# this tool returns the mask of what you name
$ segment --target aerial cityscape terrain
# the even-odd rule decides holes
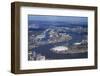
[[[87,17],[82,17],[66,16],[50,16],[34,15],[29,15],[28,18],[28,60],[46,60],[63,59],[75,59],[84,58],[88,58],[88,21],[87,23],[88,19]]]

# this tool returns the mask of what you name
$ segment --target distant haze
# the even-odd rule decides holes
[[[43,15],[29,15],[28,18],[29,21],[37,21],[50,22],[64,22],[74,24],[79,24],[79,25],[83,24],[87,24],[88,20],[88,18],[87,17],[73,16],[53,16],[47,15],[49,16],[45,15],[47,16]]]

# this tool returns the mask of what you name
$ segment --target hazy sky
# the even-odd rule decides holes
[[[88,18],[87,17],[83,17],[71,16],[49,16],[37,15],[38,16],[34,15],[29,15],[28,18],[29,22],[30,20],[35,21],[54,21],[52,22],[57,21],[66,22],[70,23],[79,24],[83,23],[87,24],[88,20]]]

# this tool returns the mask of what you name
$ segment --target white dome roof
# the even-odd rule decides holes
[[[59,51],[57,52],[68,50],[68,47],[62,46],[58,46],[51,49],[54,51]]]

